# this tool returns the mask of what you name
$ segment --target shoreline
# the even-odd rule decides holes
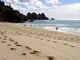
[[[80,37],[80,35],[68,32],[64,31],[56,30],[56,27],[54,27],[55,29],[54,30],[50,30],[40,27],[36,27],[31,24],[29,24],[25,25],[26,29],[27,27],[31,28],[30,27],[33,29],[41,30],[42,31],[55,34],[56,32],[56,34],[69,35],[69,36],[67,37],[72,36]],[[23,25],[24,27],[24,24]]]
[[[50,31],[54,31],[66,33],[74,35],[80,36],[80,33],[68,31],[64,29],[67,27],[63,28],[57,27],[58,29],[56,31],[56,27],[43,27],[43,29],[46,29]],[[69,31],[69,28],[68,29]]]
[[[22,25],[26,26],[31,27],[44,29],[50,31],[54,31],[52,32],[56,31],[54,32],[58,31],[56,32],[61,32],[70,34],[80,36],[80,32],[75,32],[77,31],[73,32],[68,30],[74,29],[72,28],[74,27],[68,28],[70,27],[63,27],[63,28],[56,26],[42,26],[44,27],[40,26],[35,26],[37,25],[33,24],[26,23]],[[55,29],[58,28],[57,30]]]

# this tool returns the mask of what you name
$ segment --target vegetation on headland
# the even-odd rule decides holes
[[[46,20],[44,19],[48,20],[48,19],[45,15],[44,13],[39,14],[41,13],[37,14],[33,12],[33,13],[28,12],[30,13],[27,14],[27,18],[30,19],[41,20],[41,19]]]
[[[0,1],[0,21],[2,22],[6,22],[19,23],[24,22],[30,20],[44,20],[42,19],[47,20],[48,20],[48,16],[47,18],[44,13],[43,13],[39,14],[41,13],[37,14],[33,12],[34,13],[30,13],[30,11],[26,16],[20,13],[19,11],[15,10],[10,6],[7,6],[4,4],[5,3]]]

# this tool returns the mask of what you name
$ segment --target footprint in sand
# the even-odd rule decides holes
[[[1,37],[0,37],[1,40],[3,38]]]
[[[17,46],[21,46],[19,47],[23,46],[18,43],[19,42],[14,42],[14,44]]]
[[[74,47],[76,46],[70,45],[70,47]],[[64,45],[69,45],[66,43],[64,43]]]
[[[2,31],[0,34],[3,35],[5,34],[3,33]]]
[[[64,45],[69,45],[66,43],[64,43]]]
[[[16,48],[10,48],[10,50],[16,50]]]
[[[76,46],[70,45],[71,47],[75,47]]]
[[[8,43],[5,41],[1,41],[1,43]]]
[[[33,49],[28,46],[25,46],[25,48],[29,49],[27,50],[31,50]]]
[[[13,42],[15,41],[11,38],[8,39],[12,42]]]
[[[7,59],[2,59],[5,60]]]
[[[15,45],[21,47],[23,46],[19,44],[18,44]]]
[[[40,52],[35,50],[34,50],[29,53],[35,55],[39,56]]]
[[[53,43],[56,43],[56,41],[53,41]]]
[[[51,56],[47,56],[48,60],[55,60],[55,57]]]
[[[46,40],[49,41],[51,40]]]
[[[9,44],[7,44],[7,46],[12,46]]]
[[[7,40],[7,38],[2,39],[5,40]]]
[[[8,39],[16,45],[17,46],[21,46],[19,47],[23,46],[21,45],[17,42],[15,41],[11,38]]]
[[[43,40],[45,39],[41,38],[39,39]]]
[[[26,55],[25,51],[24,53],[20,54],[22,55]]]

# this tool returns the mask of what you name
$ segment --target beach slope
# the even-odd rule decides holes
[[[54,32],[38,28],[30,27],[25,26],[21,24],[5,23],[0,23],[0,60],[80,60],[80,36],[78,36],[66,33],[58,32]]]

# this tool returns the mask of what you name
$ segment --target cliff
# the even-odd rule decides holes
[[[1,2],[0,0],[0,21],[3,22],[8,22],[19,23],[24,22],[31,19],[32,20],[41,20],[46,19],[44,20],[48,19],[45,15],[44,13],[40,13],[42,14],[38,13],[40,14],[32,13],[28,13],[27,16],[24,15],[19,12],[20,11],[15,10],[10,6],[5,6],[4,2]]]

